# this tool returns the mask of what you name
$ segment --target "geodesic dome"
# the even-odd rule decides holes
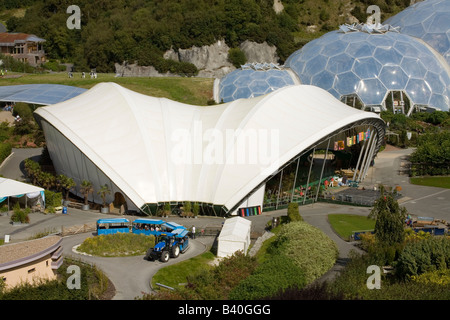
[[[278,65],[272,64],[247,64],[228,74],[220,80],[218,91],[218,95],[217,102],[228,102],[243,98],[250,98],[260,96],[271,92],[288,85],[299,84],[298,80],[295,75],[291,72]]]
[[[446,0],[427,0],[415,4],[407,8],[396,15],[386,20],[385,23],[394,26],[400,27],[400,32],[423,40],[441,54],[450,65],[450,1]]]
[[[323,88],[339,99],[345,96],[356,95],[364,106],[378,106],[382,109],[386,109],[385,101],[388,96],[389,92],[400,91],[409,98],[411,107],[408,113],[412,112],[414,106],[424,106],[445,111],[449,110],[450,76],[449,66],[438,57],[429,46],[414,37],[400,33],[396,30],[391,31],[387,28],[370,32],[340,27],[342,29],[330,32],[319,38],[308,43],[301,49],[292,54],[287,60],[285,66],[293,70],[298,76],[302,84],[310,84]]]

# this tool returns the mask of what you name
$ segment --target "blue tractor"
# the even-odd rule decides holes
[[[145,257],[148,260],[154,261],[154,260],[158,259],[162,262],[167,262],[171,258],[177,258],[180,253],[185,253],[189,247],[189,239],[188,235],[189,231],[183,228],[179,228],[181,229],[176,229],[171,232],[160,232],[155,235],[156,239],[156,245],[148,250]]]

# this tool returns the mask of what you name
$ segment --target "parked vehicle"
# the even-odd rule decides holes
[[[124,218],[112,218],[108,219],[99,219],[96,224],[97,226],[97,235],[103,235],[119,233],[129,233],[130,231],[130,222],[128,219]]]
[[[136,234],[155,235],[159,232],[162,231],[162,227],[165,222],[166,221],[160,220],[150,219],[144,218],[140,218],[142,219],[137,219],[133,221],[132,226],[132,233]]]
[[[189,239],[188,235],[189,231],[184,228],[178,228],[170,232],[161,232],[156,235],[157,237],[156,245],[148,250],[146,254],[146,259],[152,261],[158,259],[162,262],[167,262],[171,258],[177,258],[180,253],[184,253],[188,250],[189,246]]]

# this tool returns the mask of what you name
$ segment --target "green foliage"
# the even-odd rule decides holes
[[[48,190],[44,190],[45,200],[46,206],[47,208],[54,207],[52,208],[61,206],[62,198],[62,194],[59,192],[55,192]]]
[[[2,69],[3,67],[9,71],[18,72],[31,73],[35,73],[37,72],[37,68],[33,67],[27,63],[22,62],[18,60],[17,60],[11,56],[6,56],[2,54],[0,54],[0,60],[4,60],[3,61]]]
[[[450,238],[446,237],[432,237],[432,238],[416,241],[408,242],[405,247],[398,260],[396,272],[399,277],[416,276],[426,272],[431,272],[437,270],[444,270],[450,268]]]
[[[257,266],[255,258],[245,255],[240,251],[231,256],[223,259],[216,267],[209,269],[202,268],[201,271],[187,276],[187,285],[175,291],[161,291],[154,295],[147,295],[143,297],[144,299],[167,300],[222,300],[227,299],[231,291],[244,279],[254,272]]]
[[[234,300],[250,300],[261,299],[281,292],[288,288],[303,288],[306,284],[306,280],[303,272],[291,259],[284,255],[274,255],[269,259],[260,264],[252,274],[241,282],[230,292],[229,299]]]
[[[269,247],[268,252],[273,255],[281,254],[289,258],[304,272],[307,283],[310,283],[328,271],[334,264],[338,254],[338,250],[336,244],[320,230],[302,221],[296,221],[281,226],[280,230],[275,239]]]
[[[93,187],[92,182],[91,182],[87,180],[83,180],[81,183],[80,188],[80,190],[84,197],[84,204],[87,205],[88,203],[88,195],[94,191]]]
[[[227,299],[229,294],[233,288],[237,286],[239,282],[248,277],[256,269],[257,263],[255,259],[249,256],[245,255],[241,252],[237,252],[233,256],[226,258],[220,262],[220,264],[213,269],[207,272],[202,272],[196,275],[188,277],[188,284],[186,288],[189,290],[189,294],[197,299],[208,300],[218,300]]]
[[[60,64],[56,61],[49,61],[45,63],[44,62],[43,67],[46,69],[56,72],[61,72],[65,71],[67,67],[64,65]]]
[[[111,194],[111,190],[110,190],[108,185],[106,184],[102,186],[101,186],[100,190],[96,193],[101,196],[103,203],[103,207],[106,207],[106,196],[109,194]]]
[[[22,210],[20,207],[19,202],[17,202],[14,207],[13,209],[13,213],[11,217],[11,220],[12,222],[29,223],[30,220],[28,214],[30,213],[30,209],[28,208],[26,208]]]
[[[228,60],[237,68],[239,68],[247,62],[247,57],[246,59],[245,53],[238,48],[230,48],[228,54]]]
[[[195,202],[193,205],[192,211],[194,215],[194,216],[198,216],[198,215],[200,211],[200,206],[198,202]]]
[[[296,202],[293,202],[289,203],[287,211],[288,220],[291,222],[299,221],[303,221],[303,219],[300,214],[299,211],[299,204]]]
[[[86,238],[78,248],[79,251],[98,256],[107,257],[133,256],[145,254],[148,249],[155,246],[155,237],[152,235],[149,236],[145,235],[139,235],[131,233],[115,233],[117,234],[103,235]]]
[[[404,242],[405,233],[404,235],[404,220],[407,216],[407,212],[405,208],[400,206],[395,198],[396,194],[396,191],[389,192],[382,186],[380,186],[380,197],[375,202],[369,216],[376,219],[375,228],[375,236],[377,241],[382,245],[390,246]]]
[[[411,176],[430,175],[446,175],[450,174],[450,131],[442,131],[437,133],[429,133],[420,136],[418,140],[418,148],[410,155],[411,167]]]
[[[97,300],[102,298],[102,296],[108,288],[109,282],[106,276],[97,268],[66,257],[62,265],[58,270],[58,280],[38,280],[34,283],[24,283],[12,289],[2,292],[0,289],[0,300]],[[80,267],[81,274],[80,278],[81,282],[80,289],[69,289],[66,284],[68,279],[72,273],[66,271],[69,265],[76,265]]]
[[[10,143],[1,143],[0,141],[0,164],[10,155],[12,151],[12,147]]]

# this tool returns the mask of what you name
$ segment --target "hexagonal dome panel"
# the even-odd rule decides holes
[[[221,79],[219,85],[219,102],[229,102],[237,99],[254,97],[266,94],[288,85],[299,83],[294,74],[280,66],[271,64],[248,64],[239,69],[238,69],[228,74]]]
[[[446,0],[426,0],[428,1],[419,2],[407,8],[401,12],[385,21],[385,23],[396,27],[400,27],[400,33],[407,34],[422,39],[442,55],[446,60],[449,65],[450,63],[450,35],[448,31],[450,30],[450,1]]]
[[[417,104],[425,104],[432,108],[449,111],[448,97],[450,90],[449,68],[428,45],[418,39],[408,35],[399,33],[397,29],[393,29],[389,26],[382,26],[384,32],[365,32],[353,29],[351,25],[348,32],[344,28],[330,32],[320,38],[310,42],[287,59],[285,66],[293,70],[304,84],[316,85],[332,93],[336,98],[340,99],[345,95],[357,94],[364,105],[383,105],[386,96],[389,91],[402,91],[407,94],[413,106]],[[437,95],[431,100],[433,94]]]

